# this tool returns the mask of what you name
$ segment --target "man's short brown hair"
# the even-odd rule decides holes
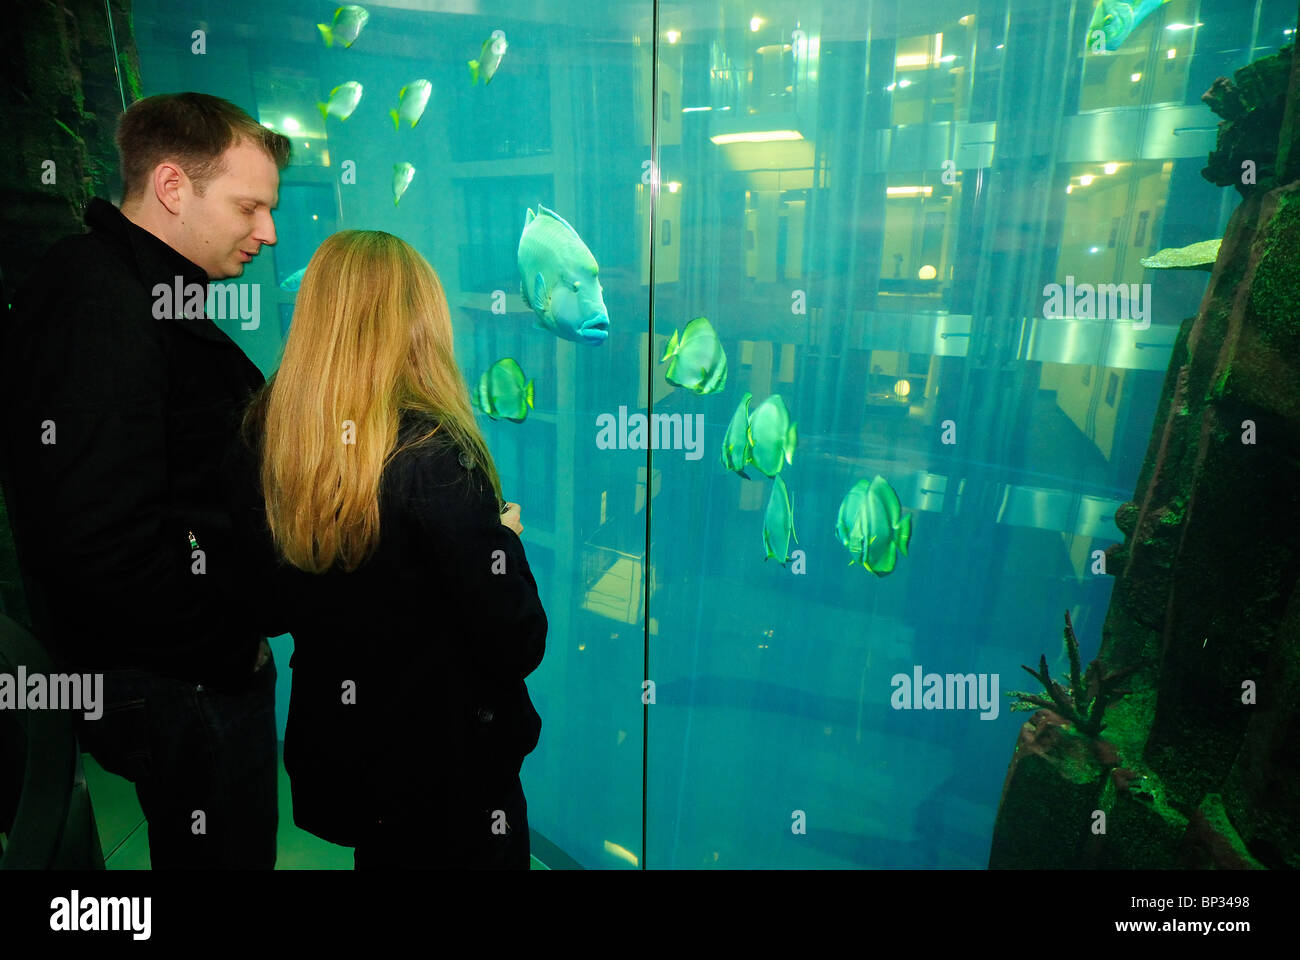
[[[167,161],[175,161],[191,180],[198,195],[203,196],[210,181],[224,172],[221,156],[230,147],[247,138],[260,146],[282,171],[288,165],[291,145],[288,138],[263,126],[239,107],[229,101],[203,93],[186,92],[151,96],[137,101],[121,117],[115,134],[121,164],[124,201],[139,199],[158,164]]]

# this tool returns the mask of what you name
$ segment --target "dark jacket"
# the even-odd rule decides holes
[[[247,399],[264,381],[258,369],[209,318],[156,319],[153,290],[156,283],[207,284],[206,272],[98,197],[88,205],[84,219],[91,232],[59,240],[44,256],[0,323],[0,455],[5,469],[5,494],[31,603],[34,629],[66,669],[93,671],[132,666],[193,681],[238,688],[249,680],[259,641],[258,632],[230,599],[230,521],[219,484],[219,468]],[[205,575],[192,573],[191,530],[204,553]],[[55,443],[43,443],[47,421],[53,425]]]
[[[425,823],[437,823],[435,810],[457,813],[480,791],[515,773],[537,742],[541,724],[522,681],[542,659],[547,623],[519,538],[501,523],[481,470],[465,471],[457,454],[438,442],[395,458],[381,480],[381,546],[368,565],[353,573],[312,576],[278,565],[269,544],[253,458],[237,434],[244,407],[264,379],[235,343],[206,318],[155,319],[153,289],[156,283],[207,284],[204,270],[97,198],[85,212],[90,233],[60,240],[43,258],[0,327],[0,453],[7,504],[39,636],[54,649],[65,670],[90,671],[130,666],[235,690],[248,682],[260,635],[295,634],[294,681],[285,751],[299,825],[327,839],[350,844],[365,819],[416,810]],[[205,554],[206,575],[192,574],[190,530]],[[340,683],[355,682],[355,710],[342,706]],[[490,574],[491,553],[501,549],[505,574]],[[54,422],[56,444],[41,443],[46,420]]]
[[[417,825],[459,824],[481,797],[518,774],[523,758],[537,746],[541,723],[523,681],[542,661],[548,624],[520,538],[500,521],[495,494],[481,468],[441,435],[392,459],[382,475],[379,499],[380,531],[377,551],[356,570],[308,574],[279,561],[271,541],[258,479],[257,428],[250,445],[236,445],[223,468],[246,582],[243,591],[262,631],[271,636],[291,629],[294,637],[293,684],[283,758],[292,786],[294,820],[300,827],[335,843],[355,846],[364,826],[380,819]],[[398,443],[435,423],[407,410],[403,412]]]

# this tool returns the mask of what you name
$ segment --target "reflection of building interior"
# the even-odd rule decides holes
[[[670,24],[658,45],[633,44],[635,127],[639,142],[650,144],[652,119],[662,170],[645,171],[629,212],[653,229],[626,231],[630,257],[605,245],[601,275],[609,289],[623,264],[638,264],[643,288],[652,280],[660,303],[705,286],[697,272],[723,258],[727,302],[742,323],[736,364],[756,393],[800,390],[802,364],[829,362],[841,368],[834,403],[855,395],[865,417],[861,442],[921,450],[965,376],[974,345],[997,324],[1011,329],[1011,363],[1101,463],[1113,462],[1137,375],[1166,369],[1175,331],[1169,316],[1141,331],[1125,318],[1049,317],[1026,295],[1019,315],[993,318],[971,300],[980,264],[1042,256],[1043,277],[1061,283],[1069,276],[1095,284],[1152,282],[1138,261],[1158,249],[1175,160],[1204,157],[1214,139],[1202,104],[1185,105],[1196,30],[1173,30],[1180,20],[1196,23],[1190,0],[1174,0],[1140,26],[1114,56],[1074,54],[1081,81],[1074,109],[1042,119],[1062,126],[1049,166],[1051,201],[1035,195],[1023,223],[997,210],[989,195],[995,177],[1016,178],[1015,137],[999,144],[996,89],[1011,83],[1003,53],[1006,26],[927,9],[914,23],[840,35],[813,10],[801,12],[800,28],[755,16],[746,29],[711,30],[706,41]],[[574,205],[572,178],[558,174],[574,165],[577,140],[551,137],[552,126],[506,116],[511,137],[494,139],[491,156],[472,138],[453,141],[445,182],[458,208],[459,268],[442,274],[457,313],[488,322],[500,277],[512,275],[511,251],[494,242],[492,224],[511,220],[538,195],[552,195],[562,211]],[[605,559],[584,581],[588,606],[621,621],[637,617],[641,545],[573,542],[566,518],[579,508],[563,482],[555,489],[555,515],[530,517],[539,550],[551,558],[586,549]],[[571,462],[577,440],[546,409],[580,409],[587,397],[579,386],[541,401],[531,416],[548,452],[538,476]],[[295,164],[281,193],[292,204],[293,185],[316,190],[331,178],[328,137],[312,120],[295,138]],[[568,74],[522,60],[511,63],[554,113],[571,100]],[[554,367],[558,384],[575,382],[576,360],[547,342],[523,366]],[[910,509],[944,509],[919,456],[915,490],[898,490]],[[507,442],[496,453],[507,471],[518,470],[530,456]],[[805,398],[795,416],[805,421],[828,417]],[[660,379],[654,385],[656,406],[675,391]],[[1073,536],[1085,521],[1073,516],[1059,527]],[[657,65],[655,115],[645,108]],[[602,500],[597,534],[615,511]],[[638,488],[634,513],[645,507],[644,481]]]
[[[853,297],[865,333],[855,349],[869,351],[864,400],[873,415],[927,415],[936,397],[930,385],[940,357],[965,355],[970,341],[968,312],[954,306],[954,282],[966,192],[994,166],[998,148],[995,122],[975,111],[974,65],[1001,56],[1000,48],[977,50],[978,24],[972,13],[923,34],[873,41],[868,56],[867,92],[888,98],[880,129],[865,129],[852,170],[832,167],[816,136],[845,137],[843,115],[817,120],[824,39],[811,30],[796,38],[759,24],[746,45],[712,45],[709,104],[683,104],[683,112],[708,111],[711,138],[725,167],[745,186],[743,273],[758,292],[753,308],[760,310],[770,284],[792,286],[823,279],[839,266],[812,264],[810,253],[824,255],[826,237],[808,234],[817,197],[843,197],[835,178],[850,175],[885,198],[863,202],[852,269],[867,255],[875,287]],[[1054,179],[1065,196],[1047,218],[1046,243],[1058,251],[1049,273],[1061,282],[1068,274],[1097,283],[1140,283],[1151,279],[1137,261],[1157,250],[1173,159],[1203,156],[1213,141],[1212,129],[1188,136],[1185,128],[1204,124],[1203,106],[1182,106],[1195,31],[1163,31],[1154,17],[1140,25],[1118,54],[1086,59],[1078,113],[1067,117]],[[1171,330],[1134,331],[1128,323],[1068,318],[1050,321],[1026,310],[1016,360],[1038,364],[1041,390],[1055,392],[1056,404],[1105,458],[1110,456],[1127,380],[1138,370],[1164,370],[1172,341]],[[674,103],[681,97],[683,58],[665,46],[659,84]],[[691,185],[674,180],[660,207],[664,221],[674,220]],[[1135,140],[1131,106],[1151,102],[1145,142]],[[991,238],[994,245],[1021,254],[1027,234]],[[873,77],[870,70],[885,62],[875,48],[893,44],[890,75]],[[658,249],[660,277],[675,279],[673,251]],[[1188,0],[1174,0],[1166,18],[1173,24],[1183,13]],[[895,323],[877,322],[886,314],[906,314],[905,332]]]

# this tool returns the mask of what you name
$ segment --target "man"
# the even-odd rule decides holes
[[[277,764],[274,710],[275,666],[230,585],[230,519],[223,505],[219,469],[247,399],[264,381],[256,366],[195,304],[207,296],[207,281],[236,277],[262,246],[277,240],[271,212],[278,203],[279,172],[288,164],[290,143],[229,102],[195,92],[146,97],[123,114],[117,132],[124,191],[121,210],[96,197],[85,210],[88,233],[56,242],[15,297],[0,349],[1,449],[6,467],[6,491],[19,559],[32,596],[33,626],[64,672],[104,673],[103,716],[90,722],[77,715],[81,744],[106,768],[132,780],[147,819],[153,868],[274,868],[276,850]]]

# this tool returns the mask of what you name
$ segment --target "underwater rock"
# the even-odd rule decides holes
[[[1287,420],[1295,420],[1298,413],[1296,392],[1292,387],[1294,373],[1288,374],[1286,358],[1293,358],[1300,350],[1300,193],[1278,192],[1275,205],[1265,205],[1260,213],[1271,215],[1256,237],[1254,247],[1258,260],[1250,290],[1250,316],[1258,330],[1260,341],[1257,355],[1250,367],[1233,365],[1232,370],[1240,396]]]
[[[1300,529],[1300,505],[1290,467],[1300,446],[1300,237],[1300,64],[1289,46],[1213,86],[1205,99],[1224,119],[1205,176],[1214,183],[1235,185],[1245,198],[1230,218],[1200,309],[1179,328],[1133,499],[1115,512],[1126,541],[1106,552],[1114,583],[1097,658],[1118,667],[1147,662],[1134,676],[1133,693],[1111,706],[1106,736],[1117,748],[1114,756],[1089,758],[1103,788],[1095,808],[1107,814],[1106,832],[1079,839],[1086,786],[1081,766],[1068,767],[1081,735],[1061,723],[1021,731],[996,820],[989,866],[1072,868],[1300,868],[1300,753],[1294,749],[1294,731],[1300,728],[1300,673],[1296,669],[1295,637],[1300,634],[1300,541],[1279,532]],[[1263,531],[1227,561],[1224,546],[1261,520]],[[1254,162],[1258,183],[1240,183],[1244,161]],[[1253,700],[1255,685],[1269,692],[1265,706]],[[1119,760],[1104,777],[1100,761]]]
[[[1201,175],[1218,186],[1234,186],[1243,196],[1275,188],[1275,165],[1292,61],[1293,45],[1281,47],[1278,54],[1258,60],[1236,71],[1233,80],[1219,77],[1201,99],[1223,120],[1219,125],[1216,147],[1210,154]],[[1254,183],[1242,183],[1244,160],[1255,163]]]
[[[7,93],[0,111],[6,133],[6,149],[12,173],[5,181],[9,225],[0,237],[0,261],[3,265],[5,287],[12,292],[22,286],[41,254],[64,236],[84,232],[83,212],[92,197],[109,197],[120,181],[114,136],[124,94],[128,104],[144,96],[129,4],[124,0],[112,0],[98,5],[26,3],[9,5],[6,28],[17,49],[30,51],[6,64]],[[40,176],[18,175],[18,171],[41,171],[44,164],[52,164],[59,176],[47,184]]]
[[[1139,507],[1134,501],[1128,501],[1115,510],[1114,521],[1117,527],[1126,535],[1131,535],[1136,526],[1139,513]]]
[[[1073,731],[1065,718],[1047,709],[1037,711],[1022,727],[1004,784],[990,852],[989,869],[1057,869],[1079,861],[1083,853],[1093,810],[1098,808],[1105,770],[1098,761],[1089,737]]]
[[[1208,794],[1192,815],[1185,834],[1181,866],[1188,869],[1266,869],[1249,852],[1230,820],[1218,794]]]
[[[1086,843],[1086,852],[1078,866],[1094,869],[1174,869],[1179,866],[1178,851],[1187,831],[1188,819],[1165,801],[1163,788],[1158,778],[1145,766],[1139,762],[1113,770],[1106,779],[1098,809],[1105,815],[1105,833],[1090,834]]]

